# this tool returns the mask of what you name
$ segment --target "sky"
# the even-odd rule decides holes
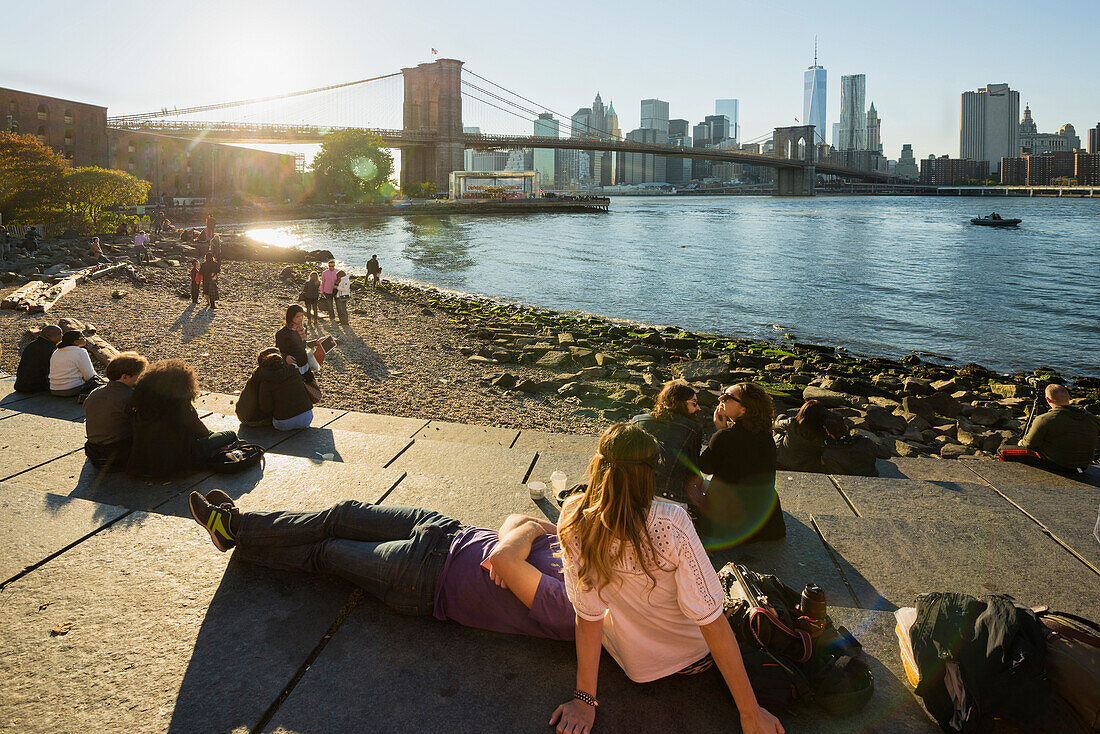
[[[896,159],[903,143],[912,143],[917,157],[958,153],[960,93],[1005,81],[1029,103],[1040,131],[1050,132],[1071,121],[1081,137],[1100,120],[1100,76],[1094,73],[1100,16],[1097,0],[1065,0],[1047,11],[1033,1],[999,0],[896,2],[892,0],[776,4],[767,0],[732,0],[719,4],[672,3],[635,0],[629,3],[559,2],[367,2],[350,0],[177,2],[121,0],[41,0],[4,14],[5,36],[0,62],[0,86],[108,106],[111,115],[251,98],[366,78],[432,60],[431,51],[464,61],[467,68],[566,116],[589,104],[598,90],[605,104],[613,100],[624,132],[639,126],[641,98],[656,97],[670,102],[670,116],[696,122],[713,113],[715,98],[739,98],[743,142],[802,118],[803,71],[812,63],[815,34],[821,63],[828,71],[828,124],[839,119],[840,75],[866,73],[868,105],[873,101],[882,121],[884,154]],[[394,80],[365,93],[342,111],[377,127],[399,123],[400,81]],[[488,132],[531,132],[529,124],[471,100],[464,105],[465,125],[481,125]]]

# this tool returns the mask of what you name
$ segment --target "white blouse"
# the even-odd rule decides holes
[[[349,297],[351,288],[350,277],[346,275],[336,284],[336,297]]]
[[[56,349],[51,356],[49,373],[50,389],[54,391],[62,391],[71,389],[81,386],[94,377],[96,373],[89,354],[85,349],[74,345]]]
[[[601,590],[580,588],[576,563],[579,556],[579,545],[574,541],[564,544],[564,575],[567,594],[580,618],[592,621],[603,619],[603,645],[631,679],[637,682],[649,682],[677,672],[704,657],[709,651],[699,627],[714,621],[722,615],[724,592],[720,581],[685,510],[681,506],[656,499],[650,507],[647,526],[656,554],[657,568],[651,569],[656,586],[640,565],[632,547],[628,548],[614,569],[616,577]],[[558,527],[577,510],[578,497],[570,500],[563,506]]]

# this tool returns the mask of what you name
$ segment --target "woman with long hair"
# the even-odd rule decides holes
[[[778,495],[775,488],[776,450],[771,431],[774,412],[773,401],[766,391],[756,383],[742,382],[729,387],[721,394],[713,418],[717,430],[700,455],[699,466],[702,472],[712,474],[699,527],[707,547],[725,547],[762,540],[775,540],[785,537],[786,530]]]
[[[315,376],[311,368],[310,356],[307,352],[306,345],[306,330],[304,325],[305,313],[304,309],[297,304],[292,304],[286,308],[283,326],[275,333],[275,344],[284,358],[295,366],[306,382],[315,382]]]
[[[567,594],[575,609],[578,670],[573,699],[555,709],[550,722],[560,734],[590,733],[597,709],[597,681],[601,642],[631,680],[647,683],[676,673],[695,674],[717,664],[737,704],[744,733],[784,732],[778,720],[758,704],[747,675],[735,637],[723,613],[723,588],[683,507],[654,498],[659,447],[650,434],[632,423],[615,423],[605,431],[590,465],[587,489],[564,503],[558,524]]]
[[[154,362],[144,371],[134,387],[132,405],[134,414],[133,437],[128,469],[131,473],[141,476],[166,476],[181,471],[201,469],[215,451],[236,441],[237,437],[234,431],[212,432],[202,423],[193,404],[199,393],[197,377],[191,366],[179,358]]]
[[[815,399],[805,401],[794,417],[787,417],[776,420],[773,427],[777,449],[777,468],[793,471],[810,472],[822,472],[822,457],[826,436],[825,422],[830,413],[824,405]]]
[[[666,383],[656,397],[653,409],[648,413],[633,417],[632,422],[647,431],[656,439],[660,449],[660,454],[656,472],[656,495],[688,506],[693,505],[692,490],[695,484],[702,482],[697,468],[702,442],[702,426],[697,417],[700,412],[696,391],[684,380],[674,380]]]

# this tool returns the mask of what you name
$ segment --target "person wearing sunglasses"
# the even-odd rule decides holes
[[[756,383],[742,382],[727,388],[720,396],[712,419],[717,430],[699,456],[699,469],[704,473],[713,475],[702,504],[697,526],[707,548],[719,548],[766,540],[777,540],[786,536],[786,530],[779,498],[775,488],[776,448],[771,432],[774,413],[773,401],[766,391]]]

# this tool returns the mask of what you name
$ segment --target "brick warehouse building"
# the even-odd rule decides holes
[[[0,130],[33,134],[43,143],[51,147],[74,166],[108,166],[107,107],[100,106],[4,88],[0,88]]]
[[[209,197],[224,200],[236,195],[282,198],[292,193],[300,184],[301,176],[297,171],[294,156],[216,143],[196,142],[188,139],[144,132],[113,129],[108,131],[111,167],[128,172],[151,183],[150,196]]]

